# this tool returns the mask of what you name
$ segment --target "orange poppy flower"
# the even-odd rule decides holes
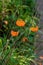
[[[43,56],[38,57],[42,60],[43,60]]]
[[[25,22],[21,19],[20,19],[16,21],[16,25],[22,27],[26,26],[25,25]]]
[[[8,21],[4,21],[5,24],[8,25]]]
[[[29,40],[25,37],[23,37],[22,40],[24,42]]]
[[[33,32],[37,32],[38,30],[38,26],[34,27],[32,27],[29,29]]]
[[[11,34],[13,36],[18,36],[19,32],[13,31],[12,29]]]

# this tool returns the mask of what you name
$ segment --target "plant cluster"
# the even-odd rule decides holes
[[[0,65],[31,65],[31,62],[35,63],[34,58],[35,60],[35,52],[34,54],[35,48],[34,44],[35,40],[36,32],[38,32],[37,20],[38,20],[35,14],[36,14],[35,5],[36,5],[35,2],[36,4],[35,0],[0,0]]]

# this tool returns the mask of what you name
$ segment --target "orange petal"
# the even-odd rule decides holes
[[[38,30],[38,26],[34,27],[30,27],[30,30],[33,32],[37,32]]]
[[[21,19],[20,19],[16,21],[16,25],[21,27],[25,26],[25,22]]]
[[[13,31],[12,29],[11,34],[13,36],[18,36],[19,32]]]

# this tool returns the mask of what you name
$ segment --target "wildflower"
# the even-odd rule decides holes
[[[4,24],[8,25],[8,21],[7,20],[3,22],[6,23]]]
[[[29,29],[33,32],[37,32],[38,30],[38,26],[34,27],[32,27]]]
[[[11,33],[12,36],[18,36],[19,32],[15,31],[12,30]]]
[[[16,21],[16,25],[22,27],[26,26],[25,25],[25,22],[21,19],[20,19]]]
[[[22,40],[24,42],[28,41],[29,40],[25,37],[23,37]]]

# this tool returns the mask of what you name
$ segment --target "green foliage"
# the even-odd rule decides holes
[[[36,4],[35,0],[0,0],[0,65],[31,65],[31,62],[35,63],[34,58],[35,60],[35,56],[36,56],[34,52],[35,48],[34,45],[36,32],[34,32],[30,31],[30,27],[34,26],[38,26],[37,25],[36,23],[38,19],[37,18],[35,15],[36,11],[35,10],[35,4],[36,6],[35,2]],[[16,25],[16,21],[19,19],[23,19],[21,20],[25,21],[26,25],[24,27],[20,27]],[[11,30],[18,31],[19,31],[19,35],[16,37],[11,36]],[[22,38],[25,37],[29,40],[27,41],[23,41]],[[8,24],[5,24],[5,22],[6,20]]]

